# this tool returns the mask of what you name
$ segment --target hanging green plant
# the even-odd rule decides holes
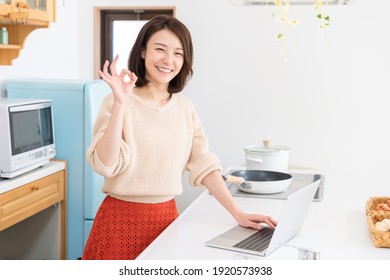
[[[276,11],[272,13],[272,17],[282,24],[284,28],[284,31],[276,34],[275,38],[279,43],[280,49],[280,53],[284,61],[287,62],[288,60],[287,54],[285,50],[285,40],[288,29],[292,26],[298,25],[299,21],[295,18],[290,17],[290,5],[292,0],[272,0],[276,7]],[[329,0],[315,0],[314,6],[315,14],[316,19],[320,22],[320,28],[327,29],[330,25],[330,16],[325,13],[324,11],[328,4]]]
[[[284,49],[285,45],[285,39],[288,28],[299,24],[299,21],[295,18],[290,18],[289,12],[290,10],[290,0],[273,0],[274,4],[276,7],[276,12],[272,13],[272,17],[282,24],[285,30],[283,32],[279,33],[276,35],[276,39],[279,43],[280,47],[280,53],[284,61],[287,62],[288,60],[287,54]]]
[[[298,25],[299,23],[297,19],[289,17],[290,4],[290,0],[274,0],[274,5],[275,5],[277,9],[278,10],[271,15],[276,19],[276,20],[282,24],[287,27],[289,26]],[[276,37],[277,39],[281,39],[283,37],[283,33],[279,33]]]
[[[330,25],[330,16],[324,12],[325,8],[329,3],[334,4],[338,3],[338,0],[313,0],[309,1],[295,0],[228,0],[235,4],[240,6],[249,5],[257,5],[272,6],[276,7],[276,10],[272,12],[272,18],[278,22],[282,24],[282,30],[276,34],[275,39],[278,41],[282,58],[287,62],[287,54],[285,50],[285,44],[287,33],[291,27],[299,24],[299,21],[295,18],[290,17],[290,5],[303,5],[307,4],[314,5],[315,17],[320,23],[320,29],[326,30]],[[347,4],[351,0],[343,0],[342,4]]]
[[[328,4],[328,0],[324,1],[325,0],[316,0],[314,7],[316,13],[316,17],[320,22],[320,28],[324,29],[325,30],[329,25],[330,27],[330,19],[329,15],[325,14],[323,10],[324,10],[323,8],[324,4],[326,7]]]

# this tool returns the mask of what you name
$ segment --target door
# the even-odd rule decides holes
[[[100,78],[98,75],[98,70],[102,69],[103,65],[106,60],[111,61],[116,54],[120,55],[117,65],[118,72],[122,69],[127,69],[127,62],[130,51],[140,30],[145,23],[156,15],[175,15],[175,7],[149,8],[140,7],[134,8],[128,8],[118,9],[118,7],[109,8],[105,7],[95,12],[95,28],[99,28],[99,30],[95,30],[95,46],[99,46],[95,48],[95,61],[94,78]]]

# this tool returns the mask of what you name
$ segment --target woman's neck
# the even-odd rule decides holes
[[[171,96],[172,95],[168,92],[166,88],[162,89],[160,89],[147,85],[148,86],[139,87],[135,87],[133,91],[134,94],[151,103],[156,105],[161,106],[165,104],[170,100]]]

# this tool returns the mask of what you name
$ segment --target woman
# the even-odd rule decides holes
[[[124,69],[118,74],[116,69],[117,55],[110,64],[107,60],[99,73],[103,80],[111,87],[112,91],[105,99],[95,122],[93,141],[87,153],[88,160],[94,170],[105,177],[103,190],[107,195],[98,211],[82,259],[135,259],[178,215],[174,197],[182,193],[182,174],[188,169],[191,184],[195,186],[205,186],[236,220],[241,226],[261,229],[261,222],[275,228],[277,222],[269,216],[244,213],[236,204],[221,177],[221,167],[218,158],[208,150],[208,142],[201,123],[191,102],[180,93],[192,74],[193,51],[190,33],[182,23],[173,17],[157,16],[146,23],[141,30],[131,51],[128,63],[128,70]]]

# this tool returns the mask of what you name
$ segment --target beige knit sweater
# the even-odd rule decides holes
[[[182,193],[182,177],[185,170],[189,170],[189,181],[194,186],[201,186],[201,182],[206,175],[215,170],[221,170],[220,161],[215,155],[209,152],[208,142],[201,123],[191,102],[183,94],[173,94],[170,100],[162,106],[153,105],[132,93],[124,118],[123,137],[119,156],[115,164],[106,167],[100,160],[95,148],[107,126],[114,100],[113,94],[109,94],[103,102],[94,125],[94,134],[92,142],[87,152],[87,159],[95,171],[104,176],[105,180],[102,191],[113,197],[128,201],[148,203],[155,203],[167,201]]]

